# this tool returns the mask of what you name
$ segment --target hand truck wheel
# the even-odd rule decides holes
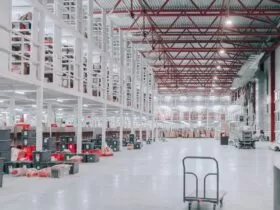
[[[192,206],[192,205],[191,201],[188,205],[188,210],[191,210]]]
[[[213,210],[216,210],[216,204],[213,205]]]

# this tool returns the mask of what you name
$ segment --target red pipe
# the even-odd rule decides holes
[[[158,48],[154,50],[145,50],[140,52],[144,53],[148,53],[165,52],[201,52],[216,52],[220,50],[221,50],[221,46],[220,48],[215,47],[217,48],[181,48]],[[252,52],[259,51],[261,50],[260,48],[246,47],[242,47],[237,48],[222,48],[227,52]],[[262,50],[265,51],[267,50],[268,52],[269,48],[263,48]]]
[[[280,36],[280,33],[277,32],[273,33],[255,32],[257,33],[249,32],[231,33],[212,33],[214,32],[208,33],[200,33],[195,32],[191,33],[159,33],[161,37],[162,36],[167,36],[165,37],[172,36],[183,36],[181,37],[188,36],[201,36],[201,37],[205,36],[209,37],[210,36],[246,36],[250,37],[265,36]],[[143,34],[139,33],[133,35],[137,36],[143,36]]]
[[[148,27],[142,28],[142,30],[146,30],[153,31],[157,30],[159,28],[162,30],[168,30],[166,29],[173,30],[182,30],[186,29],[191,30],[220,30],[221,28],[216,26],[212,27],[208,27],[198,26],[200,27],[192,26],[178,26],[170,28],[171,27],[165,26],[159,26],[158,28],[152,27]],[[234,26],[232,27],[223,27],[224,30],[245,30],[249,29],[255,30],[259,29],[262,30],[268,30],[272,29],[277,30],[272,27],[262,26]],[[114,30],[118,30],[131,31],[137,31],[140,29],[137,27],[122,27],[118,28],[114,28]]]

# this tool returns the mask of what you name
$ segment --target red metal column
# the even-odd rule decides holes
[[[270,141],[273,142],[275,141],[275,51],[272,51],[271,54],[270,58],[271,60],[270,79],[270,86],[271,102],[270,100],[271,106],[271,128]]]

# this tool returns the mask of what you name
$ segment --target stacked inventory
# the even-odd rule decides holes
[[[69,150],[73,153],[76,153],[76,137],[62,136],[60,139],[60,150],[63,151],[68,149]]]
[[[3,160],[6,162],[11,160],[11,148],[10,131],[8,130],[0,130],[0,157],[5,159]],[[2,170],[2,168],[0,168],[0,173]]]
[[[21,133],[21,137],[22,138],[18,139],[18,145],[27,146],[37,145],[36,144],[36,131],[34,130],[23,130]]]
[[[38,169],[42,169],[48,167],[48,162],[52,161],[51,160],[51,151],[36,151],[34,152],[33,153],[33,158],[34,168]]]
[[[135,140],[135,135],[134,134],[130,134],[129,137],[129,142],[130,144],[134,144]]]
[[[50,138],[44,138],[43,143],[43,150],[57,151],[56,150],[56,138],[48,137]]]
[[[93,144],[93,149],[96,149],[94,150],[99,149],[99,151],[102,147],[102,139],[100,138],[96,138],[98,139],[92,139],[91,141]]]
[[[51,83],[53,82],[54,75],[54,67],[53,69],[54,61],[54,52],[53,41],[54,39],[53,34],[46,34],[45,37],[45,42],[44,40],[45,48],[45,68],[44,77],[46,82]]]
[[[31,45],[31,40],[30,42],[31,34],[31,21],[32,15],[29,16],[31,17],[23,18],[21,16],[20,20],[17,20],[13,21],[12,26],[13,30],[15,31],[12,36],[12,49],[13,53],[11,61],[12,68],[12,72],[14,72],[20,74],[29,75],[30,73],[30,67]]]
[[[111,138],[113,139],[106,139],[106,142],[109,147],[115,152],[120,151],[120,143],[119,139]]]
[[[62,78],[62,87],[67,88],[73,88],[74,86],[74,78],[75,60],[75,52],[74,54],[75,49],[74,45],[67,44],[63,44],[62,49],[62,69],[63,73]]]

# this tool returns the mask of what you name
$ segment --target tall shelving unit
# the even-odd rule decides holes
[[[74,86],[74,78],[75,60],[75,48],[74,43],[62,43],[62,77],[61,86],[64,88],[73,88]]]
[[[12,35],[11,46],[12,55],[11,62],[11,71],[18,74],[25,75],[29,75],[30,73],[31,61],[31,51],[32,41],[31,43],[32,37],[32,9],[30,8],[22,8],[14,7],[13,9],[12,20],[12,28],[14,32]]]

